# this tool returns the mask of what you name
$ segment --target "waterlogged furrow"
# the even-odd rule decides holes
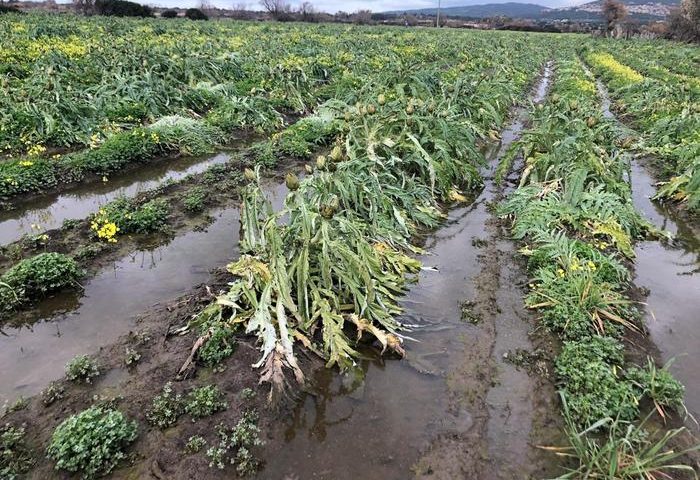
[[[652,414],[667,417],[683,411],[683,387],[664,369],[657,367],[651,357],[637,365],[625,362],[622,338],[642,331],[639,314],[627,296],[631,278],[624,261],[634,258],[633,241],[658,233],[633,207],[628,177],[629,164],[614,120],[602,118],[594,83],[589,80],[579,60],[560,60],[551,97],[547,105],[536,110],[534,126],[520,141],[520,150],[526,159],[520,186],[500,208],[501,214],[512,219],[514,236],[525,243],[521,251],[527,258],[531,278],[525,304],[539,313],[543,326],[563,340],[563,348],[555,363],[571,450],[577,461],[565,478],[595,475],[631,476],[693,469],[683,464],[682,451],[659,456],[647,449],[653,446],[661,451],[668,449],[670,440],[683,430],[662,430],[663,437],[646,437],[638,433],[652,428],[649,422],[636,423],[647,414],[647,405],[652,404]],[[590,436],[594,432],[604,432],[602,437]],[[646,462],[642,471],[636,461]],[[606,452],[598,457],[596,451]]]
[[[665,161],[659,166],[665,181],[656,197],[680,203],[695,212],[700,204],[700,107],[700,83],[697,79],[669,73],[661,74],[657,71],[655,76],[645,76],[636,70],[621,62],[610,53],[588,50],[584,57],[596,74],[601,76],[609,89],[618,109],[631,120],[642,135],[641,145],[649,154]]]
[[[188,232],[161,246],[136,250],[106,267],[85,283],[82,291],[59,296],[40,302],[33,325],[19,328],[3,328],[0,338],[0,360],[14,367],[0,371],[0,403],[11,402],[19,397],[35,395],[51,381],[62,377],[66,363],[75,356],[96,350],[138,326],[136,315],[163,299],[173,298],[186,292],[193,286],[208,280],[212,269],[235,259],[238,254],[237,243],[240,227],[240,214],[237,207],[213,212],[214,222],[202,231]],[[280,206],[287,191],[284,185],[266,183],[262,186],[273,205]]]
[[[22,204],[21,208],[0,212],[0,244],[4,245],[21,239],[25,235],[40,235],[49,230],[60,228],[64,221],[70,219],[82,219],[95,212],[103,205],[119,197],[133,197],[140,193],[168,182],[174,182],[194,174],[201,173],[211,166],[228,162],[232,158],[226,152],[205,158],[197,157],[186,157],[171,161],[145,166],[133,172],[111,177],[102,182],[80,186],[67,192],[41,197]]]

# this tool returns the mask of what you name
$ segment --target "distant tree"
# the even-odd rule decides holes
[[[185,17],[191,20],[208,20],[208,16],[198,8],[188,8],[185,13]]]
[[[178,17],[178,12],[174,10],[166,10],[161,13],[161,17],[164,18],[174,18]]]
[[[300,5],[298,9],[298,13],[301,21],[310,22],[318,22],[318,14],[315,8],[312,3],[308,1],[303,1]]]
[[[273,19],[280,21],[286,21],[291,19],[291,5],[285,0],[260,0],[260,4],[268,13]]]
[[[700,0],[682,0],[680,9],[674,10],[669,17],[668,22],[668,37],[678,40],[683,41],[700,43]]]
[[[366,25],[372,23],[372,14],[371,10],[366,9],[362,9],[355,12],[352,16],[354,23],[361,25]]]
[[[252,13],[248,9],[248,4],[245,2],[238,2],[233,4],[231,10],[231,17],[237,19],[249,19],[253,17]]]
[[[617,0],[605,0],[602,7],[602,12],[604,19],[604,23],[606,36],[610,36],[618,25],[620,25],[627,15],[627,10],[624,4]]]
[[[72,0],[74,8],[80,13],[87,15],[93,13],[95,0]]]
[[[126,0],[96,0],[94,4],[94,9],[97,14],[106,16],[137,17],[150,17],[154,15],[150,7]]]

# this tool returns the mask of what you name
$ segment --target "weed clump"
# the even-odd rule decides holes
[[[207,200],[208,194],[207,190],[200,186],[193,188],[188,192],[183,201],[183,204],[186,210],[191,213],[200,212],[204,210],[205,204]]]
[[[146,418],[151,425],[156,426],[161,429],[165,429],[175,424],[180,415],[184,412],[184,406],[181,394],[175,394],[172,387],[172,382],[168,382],[163,388],[161,393],[156,396],[153,400],[151,408],[146,412]]]
[[[76,286],[81,275],[81,271],[73,259],[63,254],[53,252],[49,253],[43,253],[21,261],[6,272],[0,278],[0,313],[7,313],[33,300],[65,288]]]
[[[99,376],[100,372],[98,367],[95,362],[86,355],[79,355],[72,359],[66,366],[66,375],[69,380],[74,381],[82,381],[90,384],[93,378]]]
[[[4,426],[0,426],[0,478],[8,480],[13,480],[25,473],[35,464],[31,452],[24,442],[25,433],[25,427],[15,427],[9,424],[5,424]]]
[[[224,398],[224,395],[216,385],[209,385],[196,388],[189,393],[186,400],[184,409],[192,418],[194,422],[197,419],[209,416],[215,413],[226,409],[228,406]]]
[[[85,478],[90,479],[110,473],[120,461],[126,457],[124,449],[137,438],[137,422],[129,421],[120,411],[100,406],[93,406],[78,414],[73,415],[61,423],[53,433],[50,444],[47,450],[48,457],[56,461],[56,469],[62,469],[72,472],[79,473]]]
[[[242,476],[253,475],[259,467],[260,463],[250,449],[265,444],[259,437],[260,430],[257,426],[257,413],[248,410],[234,427],[230,429],[222,424],[217,425],[216,430],[219,437],[219,442],[208,449],[206,454],[210,461],[209,466],[224,469],[227,464],[235,465],[237,473]]]

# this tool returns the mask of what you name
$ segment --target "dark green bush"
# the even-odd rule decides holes
[[[104,216],[119,227],[119,234],[134,233],[143,234],[161,231],[166,227],[167,216],[169,211],[167,202],[163,199],[157,199],[151,200],[140,205],[136,205],[133,200],[125,197],[121,197],[104,206],[102,209]]]
[[[100,406],[94,406],[78,414],[73,415],[61,423],[54,432],[49,446],[47,450],[48,457],[56,461],[56,469],[62,469],[72,472],[80,473],[83,478],[90,479],[110,473],[121,460],[125,458],[124,449],[137,438],[137,423],[128,420],[120,411]]]
[[[76,286],[81,274],[75,261],[68,256],[58,253],[43,253],[33,257],[23,260],[6,272],[0,278],[0,311],[11,311],[21,305],[45,296],[50,293],[67,287]]]
[[[161,13],[161,18],[166,18],[171,19],[169,18],[174,18],[178,17],[178,12],[174,10],[166,10]]]
[[[188,8],[185,13],[185,17],[191,20],[208,20],[208,16],[198,8]]]
[[[96,0],[94,6],[96,12],[100,15],[109,16],[132,17],[153,17],[153,12],[151,7],[137,3],[125,0]]]
[[[555,368],[558,378],[563,384],[562,393],[567,399],[570,415],[577,425],[587,427],[606,417],[630,420],[638,415],[638,398],[631,382],[625,380],[622,367],[623,359],[623,346],[613,338],[594,336],[577,341],[565,342],[561,354],[557,357]]]

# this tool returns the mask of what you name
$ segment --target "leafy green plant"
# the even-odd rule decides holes
[[[32,453],[26,445],[24,437],[26,433],[24,426],[20,427],[15,427],[9,424],[0,426],[0,478],[8,480],[14,480],[19,478],[31,468],[35,462]]]
[[[63,386],[56,382],[51,382],[41,393],[41,399],[43,404],[48,407],[57,401],[62,399],[64,396],[65,390]]]
[[[150,424],[162,429],[170,427],[176,423],[178,418],[184,411],[184,405],[182,395],[174,393],[172,382],[168,382],[163,388],[161,393],[154,397],[151,408],[146,412],[146,418]]]
[[[186,210],[190,212],[200,212],[204,209],[208,194],[207,190],[203,187],[194,187],[188,191],[183,200],[183,204]]]
[[[579,341],[565,342],[562,352],[555,361],[555,371],[563,386],[562,393],[567,399],[570,418],[578,425],[587,427],[601,419],[608,417],[631,421],[638,413],[638,398],[631,382],[625,380],[622,367],[622,346],[612,338],[593,336]]]
[[[66,288],[78,286],[78,281],[82,273],[73,259],[63,254],[57,253],[43,253],[21,261],[0,276],[0,299],[1,311],[6,313],[32,301],[59,290]]]
[[[56,469],[62,469],[81,474],[83,478],[93,478],[110,473],[120,461],[127,457],[124,451],[137,437],[137,423],[128,420],[120,411],[100,406],[93,406],[64,420],[54,431],[47,451],[48,457],[56,461]]]
[[[224,395],[216,385],[209,385],[196,388],[189,392],[186,398],[184,408],[186,413],[190,415],[193,421],[197,419],[212,415],[217,412],[225,410],[228,406]]]
[[[80,355],[75,357],[66,364],[66,375],[69,380],[74,381],[82,381],[86,383],[91,383],[92,379],[99,376],[100,372],[98,367],[94,360],[90,359],[87,355]]]
[[[259,437],[260,431],[256,424],[258,417],[254,411],[246,411],[234,428],[228,428],[222,424],[217,425],[216,429],[219,439],[219,443],[210,447],[205,454],[210,460],[210,467],[216,467],[223,470],[228,463],[235,465],[238,474],[242,476],[252,475],[256,472],[260,464],[259,460],[253,455],[251,449],[265,444]]]
[[[201,436],[197,435],[195,436],[191,436],[188,440],[185,446],[185,453],[191,454],[198,453],[206,444],[206,440]]]
[[[594,423],[584,430],[579,430],[577,422],[570,416],[565,395],[562,396],[569,447],[557,449],[561,455],[573,458],[578,465],[559,477],[560,479],[601,478],[613,480],[626,480],[672,478],[675,474],[687,474],[692,478],[698,478],[697,474],[691,466],[683,464],[682,457],[700,448],[700,446],[678,451],[674,445],[674,440],[685,432],[684,428],[674,429],[663,432],[650,432],[645,428],[648,417],[638,425],[620,419],[604,418]],[[599,437],[595,432],[604,429],[607,433]]]
[[[669,364],[661,368],[657,368],[655,362],[649,357],[645,368],[633,367],[628,369],[626,373],[627,378],[639,392],[640,397],[644,396],[651,399],[658,413],[665,419],[667,416],[666,408],[672,408],[687,413],[683,400],[685,390],[682,384],[672,376],[668,369]]]

